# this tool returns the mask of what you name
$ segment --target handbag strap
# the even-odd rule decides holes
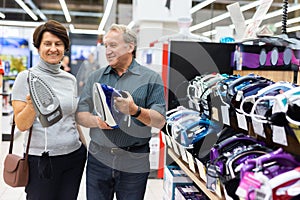
[[[14,117],[13,115],[13,120],[11,130],[10,144],[9,149],[9,154],[12,154],[13,146],[14,136],[15,126],[15,122]],[[31,139],[32,131],[32,126],[31,126],[29,131],[29,135],[28,137],[26,150],[25,155],[25,160],[29,159],[28,158],[29,148]]]

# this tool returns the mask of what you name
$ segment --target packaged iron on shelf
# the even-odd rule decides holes
[[[178,108],[168,111],[167,116],[167,121],[165,133],[172,137],[177,144],[186,149],[196,157],[202,157],[206,156],[207,152],[213,145],[217,140],[217,133],[223,128],[217,123],[215,123],[199,113],[198,111],[193,110],[182,107],[178,107]],[[204,140],[208,137],[211,139],[205,143],[204,144]],[[202,149],[202,144],[209,145]]]
[[[279,200],[282,199],[292,199],[292,198],[300,195],[300,171],[299,167],[300,165],[300,161],[290,154],[285,152],[280,148],[277,150],[253,159],[248,159],[242,167],[240,175],[241,180],[237,189],[236,194],[242,198],[245,198],[246,200],[267,199]]]
[[[209,200],[209,199],[203,192],[193,185],[178,185],[180,186],[176,186],[175,191],[175,199],[178,200]]]
[[[234,194],[238,185],[240,178],[239,174],[241,167],[247,159],[251,158],[255,158],[265,154],[272,150],[266,147],[265,147],[263,142],[256,141],[256,139],[242,133],[237,133],[230,137],[227,137],[221,141],[214,145],[210,152],[210,160],[206,163],[207,171],[207,188],[213,189],[212,185],[219,179],[224,186],[228,195],[235,199],[238,197]]]

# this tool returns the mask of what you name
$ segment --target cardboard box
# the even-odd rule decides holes
[[[185,174],[186,173],[177,166],[173,166],[171,165],[169,166],[165,166],[164,173],[164,177],[163,188],[166,195],[165,194],[165,199],[172,200],[174,200],[175,189],[177,185],[182,185],[187,183],[191,183],[192,185],[193,181]]]
[[[159,169],[159,164],[160,148],[160,140],[158,136],[152,136],[152,137],[149,143],[150,147],[149,162],[150,160],[150,169],[155,169],[155,170]]]
[[[175,191],[175,200],[209,200],[209,199],[203,192],[198,190],[194,185],[188,184],[186,185],[184,185],[176,186]]]

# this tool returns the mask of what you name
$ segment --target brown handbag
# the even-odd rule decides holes
[[[32,127],[30,128],[29,133],[27,144],[26,152],[24,156],[22,157],[18,155],[12,153],[13,147],[14,135],[15,125],[14,116],[11,130],[11,134],[9,152],[4,161],[3,177],[6,184],[12,187],[23,187],[27,185],[29,177],[28,155],[32,131]]]

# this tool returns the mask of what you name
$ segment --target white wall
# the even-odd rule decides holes
[[[128,4],[118,4],[118,22],[119,24],[123,24],[128,25],[132,20],[132,5]]]
[[[136,21],[150,20],[153,21],[177,21],[177,18],[185,16],[190,16],[189,11],[190,10],[192,5],[192,1],[190,0],[172,0],[170,5],[170,9],[169,9],[165,6],[166,4],[166,0],[133,0],[133,20]]]

